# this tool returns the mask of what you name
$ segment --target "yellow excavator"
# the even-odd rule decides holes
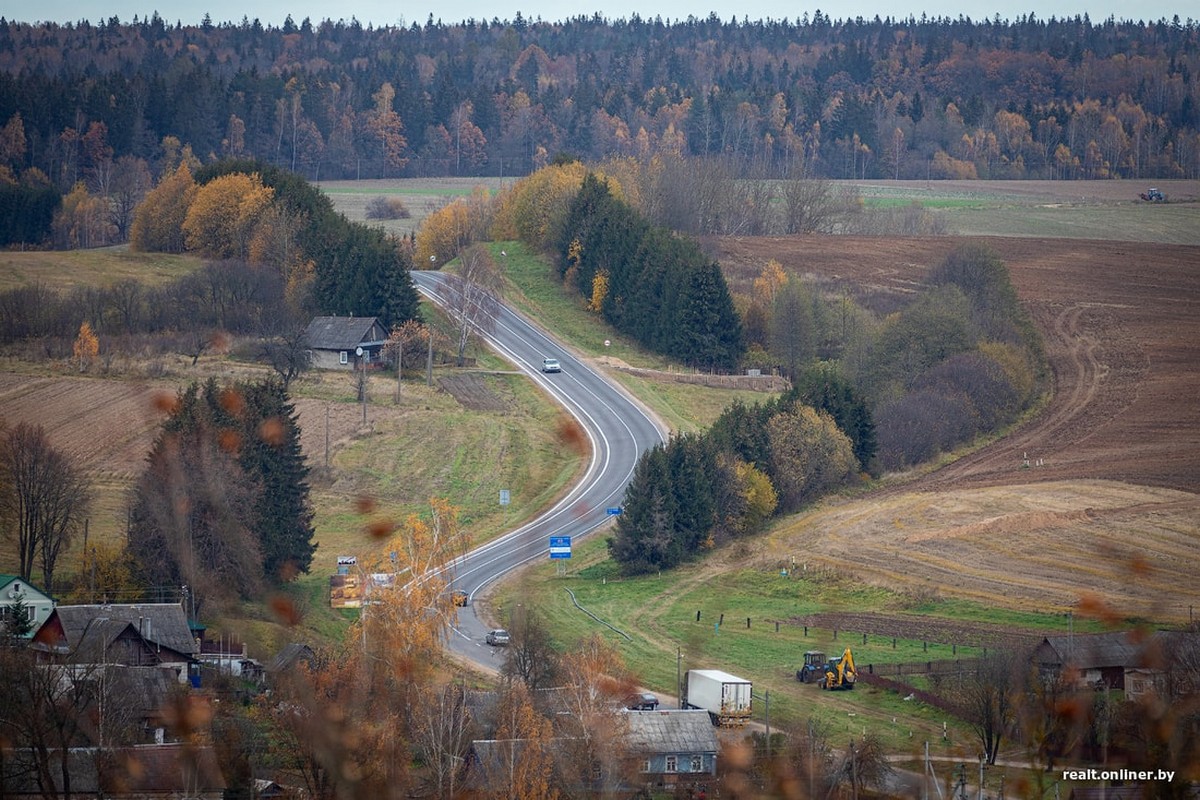
[[[824,679],[820,683],[821,689],[832,690],[853,690],[856,679],[856,672],[851,650],[847,648],[839,660],[830,659],[825,667]]]

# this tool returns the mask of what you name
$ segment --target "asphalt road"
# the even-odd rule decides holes
[[[640,453],[665,439],[665,432],[616,384],[578,359],[546,332],[509,307],[501,303],[490,326],[478,332],[489,345],[547,391],[578,422],[590,442],[591,460],[582,479],[555,505],[536,519],[466,554],[449,566],[449,588],[468,592],[468,606],[459,610],[458,622],[447,644],[452,653],[492,670],[500,665],[499,654],[483,640],[490,626],[476,616],[473,601],[479,591],[525,563],[549,559],[549,537],[571,536],[573,544],[612,520],[606,510],[619,507]],[[447,275],[439,272],[412,271],[413,281],[423,294],[442,305],[448,294]],[[561,373],[542,374],[542,358],[557,358],[563,368]]]

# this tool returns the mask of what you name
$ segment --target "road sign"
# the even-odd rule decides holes
[[[613,516],[622,514],[622,507],[610,507],[606,509],[607,515]]]
[[[550,536],[549,541],[550,559],[558,559],[571,558],[571,536]]]
[[[499,493],[499,501],[501,505],[506,506],[510,504],[511,495],[510,490],[506,489],[502,489]]]

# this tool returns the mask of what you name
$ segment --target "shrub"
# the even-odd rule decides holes
[[[386,197],[381,195],[373,197],[366,205],[366,218],[372,220],[388,220],[407,219],[411,217],[411,213],[400,197]]]

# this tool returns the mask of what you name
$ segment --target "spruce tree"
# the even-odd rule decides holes
[[[255,482],[258,496],[252,527],[258,539],[263,561],[263,571],[268,580],[277,583],[284,582],[309,569],[316,546],[313,542],[312,510],[307,479],[309,470],[300,446],[300,432],[293,404],[289,402],[281,381],[271,380],[242,386],[246,408],[239,462],[247,477]]]

